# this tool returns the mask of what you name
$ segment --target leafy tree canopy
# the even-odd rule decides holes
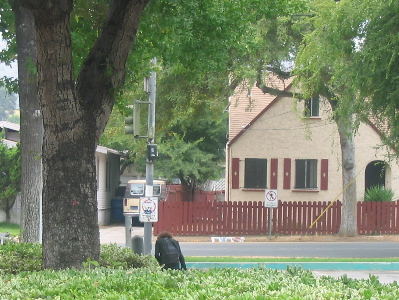
[[[17,97],[15,94],[11,93],[8,92],[5,87],[0,87],[0,120],[8,120],[10,116],[14,114],[16,107]]]
[[[352,113],[356,113],[357,121],[354,125],[358,124],[372,113],[374,122],[379,119],[381,127],[388,124],[390,129],[390,134],[386,141],[393,146],[397,146],[399,142],[398,135],[399,122],[396,116],[398,107],[398,62],[397,49],[399,49],[399,39],[397,33],[399,4],[395,1],[380,1],[342,0],[338,2],[328,0],[310,1],[309,18],[303,18],[303,22],[311,25],[313,29],[306,35],[298,56],[296,60],[296,74],[303,90],[307,95],[320,94],[335,100],[336,115],[347,116]]]
[[[17,147],[9,148],[4,144],[0,142],[0,209],[3,209],[7,211],[11,208],[14,203],[16,195],[20,191],[21,169],[20,149],[19,144]]]
[[[303,9],[305,1],[270,1],[269,5],[261,1],[203,1],[199,2],[162,0],[151,2],[145,12],[130,60],[128,65],[141,66],[142,73],[130,72],[129,81],[131,93],[122,105],[120,112],[135,98],[142,99],[148,96],[142,94],[142,78],[148,71],[148,64],[142,65],[155,56],[158,60],[157,79],[157,128],[156,133],[161,156],[156,168],[164,176],[189,177],[188,181],[206,180],[205,176],[215,177],[220,176],[221,172],[215,161],[223,162],[227,130],[227,117],[224,111],[228,103],[228,98],[243,79],[249,79],[254,83],[265,68],[282,69],[285,60],[289,60],[297,46],[299,36],[293,25],[298,22],[291,17]],[[188,175],[181,171],[171,174],[171,170],[176,170],[173,166],[168,167],[173,161],[170,156],[182,159],[189,156],[187,150],[193,148],[194,144],[203,155],[199,168],[204,167],[204,171],[198,170],[198,177]],[[187,169],[187,173],[198,165],[188,166],[190,159],[181,164]],[[136,162],[141,158],[133,145],[133,156]],[[111,131],[109,122],[105,135],[116,132],[116,126]],[[208,160],[214,167],[214,173],[209,173]],[[181,143],[191,143],[187,149]],[[103,137],[103,142],[110,138]],[[197,160],[201,159],[196,152]],[[117,137],[118,141],[125,139]],[[164,148],[168,153],[163,153]],[[212,156],[210,160],[208,154]]]

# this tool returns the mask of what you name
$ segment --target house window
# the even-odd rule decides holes
[[[265,159],[247,158],[245,160],[245,169],[244,188],[262,189],[266,189],[267,167],[267,160]]]
[[[111,163],[107,161],[106,164],[106,189],[108,192],[111,188]]]
[[[97,190],[99,190],[99,159],[100,158],[96,157],[96,174],[97,186]]]
[[[313,97],[309,99],[305,100],[305,116],[308,117],[318,117],[319,115],[319,97],[317,96],[318,97]]]
[[[295,162],[296,171],[295,182],[295,188],[298,189],[316,189],[317,187],[317,160],[315,159],[297,159]]]

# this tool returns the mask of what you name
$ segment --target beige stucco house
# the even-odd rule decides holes
[[[111,217],[111,200],[115,195],[116,190],[120,182],[120,177],[119,173],[120,167],[120,153],[115,150],[101,146],[97,146],[95,154],[97,171],[97,190],[98,212],[98,217],[99,225],[106,225],[110,223]],[[5,121],[0,121],[0,131],[4,132],[4,136],[3,143],[7,144],[10,147],[15,146],[20,140],[19,130],[21,125]],[[13,207],[11,213],[12,223],[19,223],[21,209],[21,205],[18,197],[16,202]],[[5,221],[5,213],[0,210],[0,222]]]
[[[226,201],[265,201],[265,189],[277,189],[278,199],[284,201],[325,201],[342,200],[342,175],[340,142],[336,124],[331,118],[331,109],[327,100],[317,97],[302,102],[290,97],[265,95],[256,87],[249,89],[244,86],[230,100],[229,112],[230,116],[229,133],[229,140],[226,147]],[[379,184],[394,191],[395,199],[399,199],[399,167],[396,161],[390,160],[388,156],[393,153],[392,149],[381,147],[380,131],[370,123],[360,125],[355,137],[356,153],[356,181],[358,201],[362,201],[367,187]],[[275,86],[281,89],[292,90],[289,82],[284,82],[274,79]]]

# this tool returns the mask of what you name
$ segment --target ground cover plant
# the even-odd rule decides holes
[[[142,268],[127,270],[103,268],[94,269],[53,271],[49,270],[37,272],[23,272],[16,275],[0,275],[0,299],[7,299],[135,299],[262,299],[387,299],[399,299],[399,287],[396,282],[384,285],[380,283],[376,277],[372,276],[366,280],[358,280],[350,279],[345,276],[338,279],[326,276],[317,278],[311,272],[297,268],[289,268],[284,272],[266,268],[240,269],[232,268],[218,269],[178,271],[173,270],[163,271],[158,268]]]
[[[101,245],[101,258],[99,262],[88,260],[81,270],[72,269],[59,271],[46,270],[41,272],[41,245],[8,242],[0,246],[0,299],[122,299],[310,299],[399,299],[399,287],[396,282],[389,284],[381,284],[376,277],[372,275],[366,280],[356,280],[343,276],[337,279],[325,276],[316,278],[311,271],[296,267],[288,266],[286,272],[262,267],[247,269],[231,268],[193,269],[186,271],[162,271],[153,257],[149,256],[145,257],[132,253],[131,249],[120,247],[115,244]]]
[[[17,274],[23,272],[36,272],[41,271],[42,251],[42,246],[38,243],[17,243],[13,241],[7,241],[2,245],[0,245],[0,274]],[[109,244],[107,245],[101,245],[100,261],[87,260],[82,267],[90,268],[101,267],[111,268],[126,269],[149,267],[159,266],[154,257],[148,256],[143,256],[133,253],[130,248],[120,247],[115,244]]]

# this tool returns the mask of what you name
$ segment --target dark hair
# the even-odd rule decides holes
[[[172,234],[167,231],[164,231],[160,233],[157,237],[157,239],[166,238],[172,238]]]

